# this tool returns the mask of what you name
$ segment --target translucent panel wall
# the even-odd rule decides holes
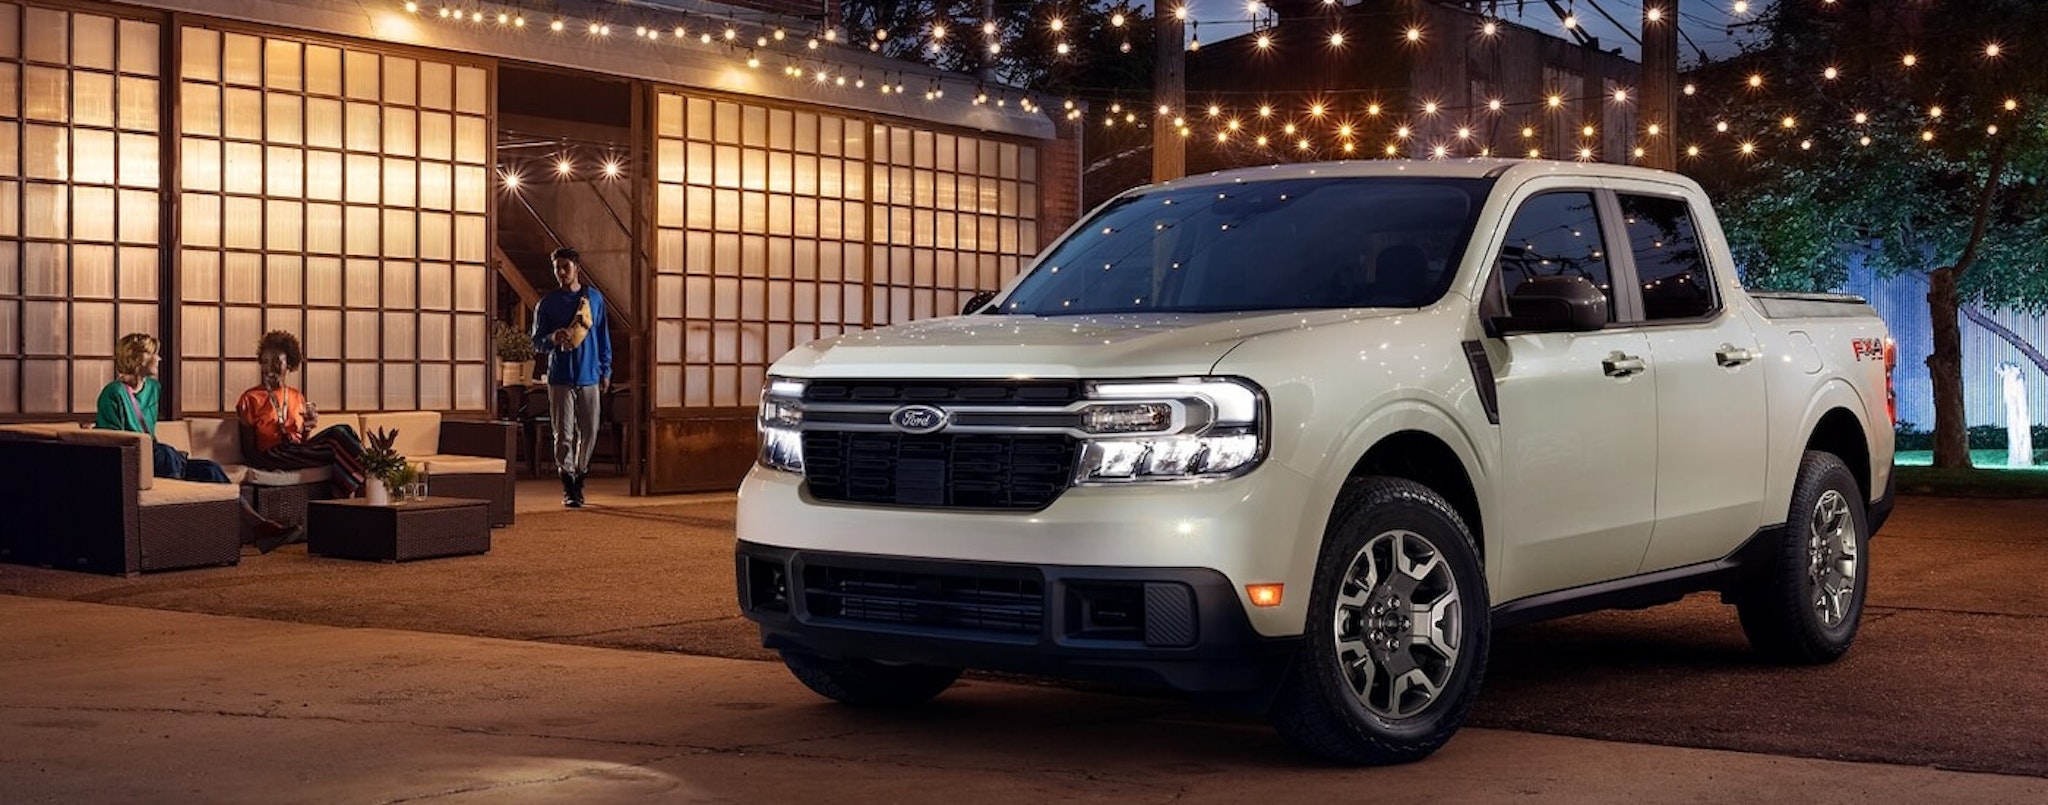
[[[312,401],[328,410],[485,410],[490,353],[486,337],[489,72],[484,68],[229,30],[187,26],[180,31],[181,289],[180,330],[171,341],[181,360],[180,392],[186,412],[230,410],[241,391],[257,383],[256,346],[262,331],[285,328],[301,335],[308,363],[299,380]]]
[[[112,351],[120,333],[158,330],[160,213],[159,26],[153,22],[0,2],[0,414],[55,414],[92,412],[99,389],[112,378]]]
[[[768,365],[795,346],[840,332],[953,313],[974,290],[1000,288],[1037,246],[1036,149],[1016,143],[880,124],[864,119],[663,92],[657,107],[656,279],[654,403],[660,409],[752,406]]]

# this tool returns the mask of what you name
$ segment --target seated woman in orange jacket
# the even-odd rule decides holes
[[[317,431],[317,411],[302,392],[283,383],[286,375],[301,368],[304,353],[297,335],[278,329],[265,334],[258,345],[262,383],[244,392],[236,403],[242,449],[248,465],[257,469],[286,471],[330,466],[333,497],[352,498],[364,482],[363,447],[354,429],[344,424]]]

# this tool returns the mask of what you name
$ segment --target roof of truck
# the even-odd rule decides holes
[[[1392,176],[1459,178],[1509,178],[1519,181],[1541,175],[1572,175],[1590,178],[1623,178],[1675,183],[1691,187],[1698,186],[1690,178],[1672,172],[1619,164],[1551,160],[1472,158],[1437,160],[1395,160],[1381,159],[1281,164],[1229,170],[1193,175],[1165,183],[1168,187],[1196,186],[1223,183],[1337,176],[1387,177]]]

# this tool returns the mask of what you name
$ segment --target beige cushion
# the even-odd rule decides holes
[[[245,465],[237,464],[224,464],[220,465],[231,484],[240,484],[246,481],[251,469]]]
[[[154,487],[139,494],[139,505],[145,507],[167,505],[236,500],[239,494],[239,487],[233,484],[195,482],[172,479],[158,479]]]
[[[78,430],[67,423],[16,423],[0,425],[0,438],[44,440],[55,440],[60,430]]]
[[[156,480],[153,473],[153,452],[154,440],[146,434],[126,431],[71,428],[59,428],[56,432],[60,442],[117,446],[131,444],[136,445],[139,451],[139,459],[135,474],[124,481],[140,490],[150,490]]]
[[[398,437],[394,446],[398,453],[409,458],[434,454],[438,451],[440,418],[440,413],[425,411],[363,414],[361,433],[367,445],[370,432],[379,429],[397,429]]]
[[[232,418],[195,418],[184,420],[188,427],[191,448],[188,452],[194,457],[208,459],[223,465],[245,463],[240,446],[239,421]]]
[[[267,470],[242,467],[238,465],[238,469],[244,470],[239,482],[259,486],[286,486],[329,482],[332,476],[331,467],[320,467],[292,470]]]
[[[423,456],[408,456],[415,465],[427,463],[430,476],[481,474],[504,475],[508,469],[504,459],[498,458],[435,454]]]
[[[188,454],[192,452],[190,424],[182,419],[171,421],[160,421],[157,426],[156,439],[161,442]]]
[[[347,425],[361,437],[363,435],[360,415],[347,412],[323,412],[318,415],[317,429],[321,430],[338,425]]]

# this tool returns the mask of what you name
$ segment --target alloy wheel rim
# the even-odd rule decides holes
[[[1824,492],[1816,502],[1808,524],[1808,574],[1811,590],[1811,603],[1820,624],[1829,629],[1840,627],[1847,618],[1853,601],[1857,578],[1857,544],[1854,523],[1847,498],[1837,491],[1831,489]]]
[[[1463,634],[1461,594],[1449,564],[1433,543],[1413,531],[1391,530],[1373,537],[1355,554],[1340,581],[1333,621],[1336,657],[1351,695],[1371,713],[1394,721],[1417,716],[1442,696],[1457,668]]]

